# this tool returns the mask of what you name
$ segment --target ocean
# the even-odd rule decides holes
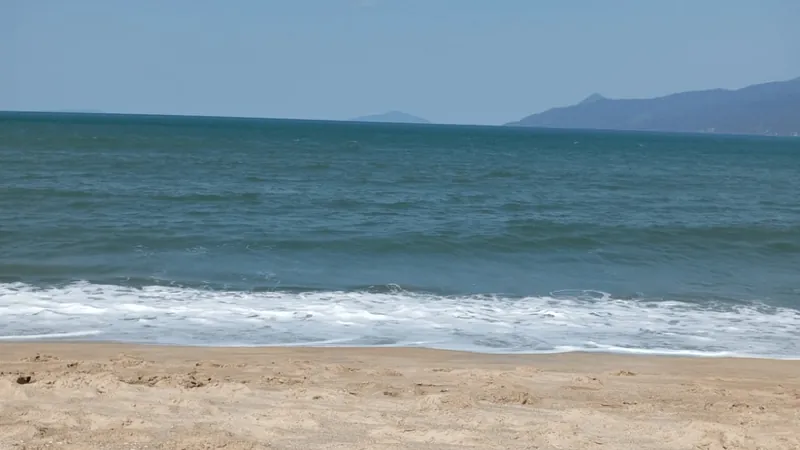
[[[0,341],[46,339],[92,340],[191,345],[415,346],[499,353],[543,353],[577,351],[719,356],[800,357],[800,139],[457,126],[382,124],[223,118],[29,113],[1,113],[0,118]]]

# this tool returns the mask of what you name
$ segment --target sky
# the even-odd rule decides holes
[[[651,97],[687,90],[730,88],[800,77],[800,0],[221,0],[0,0],[0,110],[101,110],[107,112],[343,120],[397,109],[438,123],[501,124],[556,106],[571,105],[596,92],[611,98]]]

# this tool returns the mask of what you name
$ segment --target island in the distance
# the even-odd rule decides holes
[[[429,124],[429,120],[398,111],[391,111],[386,113],[364,116],[351,119],[351,121],[360,122],[369,122],[392,123],[423,124]]]
[[[753,85],[737,90],[718,89],[678,93],[657,98],[643,99],[609,99],[595,93],[576,105],[551,109],[541,113],[531,115],[508,125],[553,128],[597,129],[643,131],[690,132],[784,136],[798,136],[800,132],[800,77],[792,80]]]

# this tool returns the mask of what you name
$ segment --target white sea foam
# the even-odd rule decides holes
[[[46,339],[44,340],[54,339],[77,338],[97,335],[103,333],[96,330],[89,330],[87,331],[80,331],[59,333],[39,334],[15,335],[4,336],[0,334],[0,340],[29,340]]]
[[[670,301],[625,300],[583,291],[566,291],[543,297],[509,298],[497,296],[448,297],[398,291],[386,293],[352,292],[256,292],[217,291],[157,286],[139,288],[81,283],[55,288],[37,288],[23,283],[0,284],[0,340],[83,338],[170,344],[229,345],[418,346],[487,352],[547,353],[575,351],[716,356],[757,356],[779,358],[800,358],[800,312],[794,309],[774,308],[754,304],[722,307]]]

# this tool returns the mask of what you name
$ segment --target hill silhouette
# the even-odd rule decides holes
[[[800,77],[790,80],[753,85],[737,90],[718,89],[684,92],[651,99],[608,99],[596,93],[576,105],[551,109],[541,113],[531,115],[507,125],[539,127],[625,130],[687,132],[704,132],[738,134],[780,135],[789,136],[800,134]]]

